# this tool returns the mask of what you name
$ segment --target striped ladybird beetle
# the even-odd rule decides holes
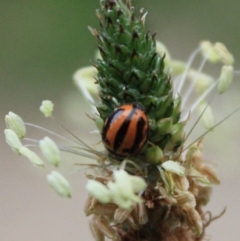
[[[117,109],[112,112],[106,120],[102,132],[102,140],[104,145],[108,151],[110,156],[117,159],[122,159],[125,157],[131,156],[139,153],[145,144],[148,138],[149,130],[148,119],[143,108],[138,104],[125,104],[121,106]]]

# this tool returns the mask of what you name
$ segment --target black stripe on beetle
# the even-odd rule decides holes
[[[138,120],[137,127],[137,129],[134,143],[132,147],[130,148],[132,149],[123,149],[124,152],[129,153],[130,156],[132,152],[133,153],[136,153],[138,151],[139,147],[142,147],[142,143],[141,143],[144,139],[144,135],[149,134],[144,132],[144,127],[146,126],[146,122],[141,116]],[[144,143],[145,144],[146,140]]]
[[[118,159],[122,159],[125,157],[134,155],[140,152],[147,140],[149,131],[148,120],[146,115],[142,107],[137,104],[126,104],[121,106],[116,110],[112,112],[106,120],[103,128],[102,135],[102,139],[103,143],[108,151],[110,156]]]
[[[113,149],[116,153],[117,151],[121,145],[125,138],[131,121],[135,112],[135,108],[133,108],[120,127],[117,132],[115,138],[114,143],[114,147]]]

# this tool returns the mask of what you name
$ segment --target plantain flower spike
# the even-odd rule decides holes
[[[97,116],[94,120],[103,126],[110,114],[120,106],[126,103],[140,103],[147,115],[149,123],[149,132],[148,141],[141,152],[120,161],[108,156],[102,163],[111,164],[88,181],[87,188],[89,195],[85,208],[86,215],[92,215],[91,229],[96,240],[105,240],[104,237],[113,237],[119,240],[138,240],[142,241],[161,240],[165,241],[172,240],[196,241],[203,239],[206,224],[212,220],[206,220],[202,207],[210,200],[212,185],[220,182],[216,172],[213,167],[205,163],[202,157],[202,142],[200,138],[191,144],[187,144],[189,136],[192,131],[186,133],[185,127],[192,114],[196,113],[204,124],[210,130],[214,128],[213,112],[209,104],[208,97],[218,84],[219,92],[227,90],[231,81],[231,70],[224,67],[219,81],[201,70],[207,62],[233,64],[233,57],[224,45],[219,43],[213,44],[208,41],[201,42],[200,47],[195,50],[187,63],[180,60],[175,60],[164,44],[155,40],[155,34],[151,35],[145,28],[146,12],[142,9],[137,17],[130,0],[125,3],[121,0],[102,0],[100,4],[100,9],[96,11],[100,24],[100,29],[89,28],[90,32],[96,39],[99,50],[94,64],[96,71],[92,67],[81,69],[75,75],[75,80],[84,94],[96,108]],[[193,68],[192,63],[200,53],[203,59],[199,68]],[[103,229],[109,230],[108,234]]]

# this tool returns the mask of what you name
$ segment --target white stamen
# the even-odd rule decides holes
[[[219,81],[218,79],[217,81],[210,86],[208,90],[203,93],[195,102],[190,109],[189,112],[192,113],[198,105],[207,95],[211,93],[211,92],[217,84]],[[184,116],[183,120],[185,120],[187,118],[188,114]]]
[[[240,71],[234,71],[233,73],[237,75],[240,75]]]
[[[70,140],[54,132],[40,126],[33,124],[29,123],[25,123],[25,125],[33,127],[44,131],[48,133],[58,137],[64,140],[69,142],[77,144],[76,143],[78,142],[71,140]],[[27,139],[26,137],[25,139]]]
[[[206,56],[202,61],[200,66],[199,67],[199,68],[195,77],[194,80],[193,79],[191,85],[188,89],[187,93],[181,96],[185,97],[182,100],[182,106],[185,106],[185,104],[188,100],[197,80],[198,80],[198,76],[199,77],[202,70],[207,60]]]
[[[37,140],[30,138],[24,138],[25,142],[26,141],[34,142],[39,144],[39,140]]]
[[[236,109],[231,113],[224,118],[216,124],[211,128],[209,129],[201,135],[190,144],[186,147],[183,149],[183,152],[189,148],[195,143],[202,138],[208,133],[218,126],[234,114],[238,111],[240,110],[240,107],[239,107]]]
[[[86,153],[74,150],[69,148],[69,149],[65,147],[59,147],[60,150],[68,153],[75,154],[77,155],[86,157],[92,159],[96,159],[97,154],[96,156],[90,155]]]
[[[215,97],[215,93],[211,98],[211,100],[210,100],[202,111],[202,112],[199,116],[195,122],[186,136],[184,141],[186,142],[186,141],[196,126],[202,117],[205,112],[207,108],[210,104],[214,98]]]
[[[92,150],[95,150],[92,148],[81,140],[76,136],[73,133],[69,132],[66,128],[61,125],[61,127],[69,133],[79,141],[77,141],[71,140],[64,137],[54,132],[40,126],[29,123],[25,123],[25,125],[26,125],[39,129],[51,134],[64,140],[71,143],[78,144],[79,144],[80,141],[80,145],[81,143],[83,147],[84,146]]]
[[[190,56],[190,57],[187,63],[188,63],[184,72],[180,81],[180,84],[177,91],[179,94],[181,91],[183,86],[186,79],[187,73],[194,60],[194,59],[199,52],[200,52],[201,48],[197,48]]]

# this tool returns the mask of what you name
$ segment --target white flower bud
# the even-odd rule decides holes
[[[144,179],[140,177],[134,176],[129,175],[129,180],[131,183],[132,189],[134,193],[137,193],[143,191],[146,187],[147,186],[145,181]]]
[[[117,204],[121,207],[125,209],[129,209],[135,203],[141,203],[142,199],[135,193],[137,193],[144,190],[146,188],[146,184],[144,180],[140,177],[129,175],[126,171],[121,169],[122,170],[115,170],[113,173],[114,181],[116,182],[108,182],[107,186],[111,192],[112,197],[115,203]]]
[[[61,159],[60,155],[60,151],[59,151],[58,147],[54,141],[48,137],[45,137],[44,139],[40,141],[40,148],[44,157],[45,157],[47,161],[57,167],[59,164]]]
[[[44,162],[40,159],[40,157],[35,154],[37,153],[35,153],[26,147],[24,146],[23,146],[19,148],[19,153],[24,156],[25,156],[30,160],[33,165],[38,166],[44,166]]]
[[[94,99],[98,99],[98,89],[96,83],[97,69],[95,67],[89,66],[91,67],[87,67],[79,69],[74,75],[73,77],[76,83],[80,89],[82,93],[82,94],[91,105],[92,110],[95,114],[97,111],[97,110],[94,104]]]
[[[141,177],[129,175],[126,171],[121,169],[122,170],[115,170],[113,174],[115,182],[121,189],[124,194],[129,195],[131,191],[132,192],[139,192],[145,189],[146,185],[146,182]]]
[[[97,85],[95,84],[95,80],[96,81],[94,77],[98,76],[97,75],[97,70],[95,67],[91,66],[83,68],[82,68],[77,71],[74,75],[74,79],[80,87],[81,90],[83,94],[87,99],[91,100],[92,100],[91,98],[89,99],[89,94],[93,95],[97,95],[98,94]]]
[[[201,119],[202,119],[203,123],[205,127],[205,128],[210,129],[214,126],[214,116],[212,110],[213,109],[209,106],[206,108],[207,103],[205,102],[201,102],[203,103],[199,104],[198,108],[200,115],[204,110],[204,112]]]
[[[108,184],[107,185],[111,193],[112,198],[114,202],[115,203],[120,207],[122,207],[124,209],[129,209],[131,208],[133,203],[131,199],[131,197],[127,197],[124,195],[122,195],[123,190],[120,190],[118,186],[113,182],[108,182]],[[141,202],[141,199],[140,200]]]
[[[40,106],[40,110],[45,116],[46,117],[51,117],[52,115],[53,110],[54,106],[54,105],[51,101],[47,100],[43,100],[45,101],[42,101],[42,105]]]
[[[22,147],[22,144],[17,135],[13,130],[9,129],[5,129],[4,131],[6,139],[7,144],[11,147],[14,152],[19,153],[19,148]]]
[[[103,203],[107,203],[111,202],[111,194],[109,190],[108,190],[106,186],[99,182],[94,180],[88,180],[88,182],[86,186],[86,188],[89,194],[95,198],[100,202]]]
[[[170,64],[171,72],[174,75],[179,75],[183,73],[185,71],[187,66],[186,67],[186,63],[178,60],[171,60],[169,66]]]
[[[218,43],[220,42],[214,44],[213,49],[218,56],[224,64],[231,65],[234,63],[234,59],[233,55],[229,52],[226,46],[222,43]]]
[[[71,197],[71,187],[69,183],[65,177],[61,174],[59,172],[53,171],[51,173],[47,175],[47,180],[50,185],[60,196],[67,197]]]
[[[26,129],[25,124],[20,116],[19,116],[12,112],[9,112],[8,115],[5,116],[5,121],[7,128],[13,130],[17,135],[20,139],[24,138],[26,134]]]
[[[233,77],[233,73],[234,69],[233,66],[229,65],[224,65],[221,70],[221,74],[219,78],[219,82],[217,88],[219,93],[221,94],[225,92],[230,86],[232,82]]]
[[[214,50],[213,47],[212,43],[209,41],[203,41],[200,43],[200,47],[203,55],[208,61],[215,63],[219,62],[220,58],[219,57]]]
[[[234,63],[234,58],[232,54],[231,54],[223,43],[220,43],[218,42],[213,45],[210,41],[202,41],[200,44],[200,46],[203,56],[206,58],[211,62],[216,63],[220,61],[222,61],[224,64],[231,65]]]
[[[199,94],[204,93],[214,82],[214,78],[204,73],[200,73],[196,70],[192,69],[190,69],[187,75],[190,80],[195,81],[195,87]]]
[[[176,174],[182,176],[185,174],[185,169],[184,167],[180,165],[180,163],[170,160],[165,162],[161,165],[163,169],[169,172],[175,173]]]

